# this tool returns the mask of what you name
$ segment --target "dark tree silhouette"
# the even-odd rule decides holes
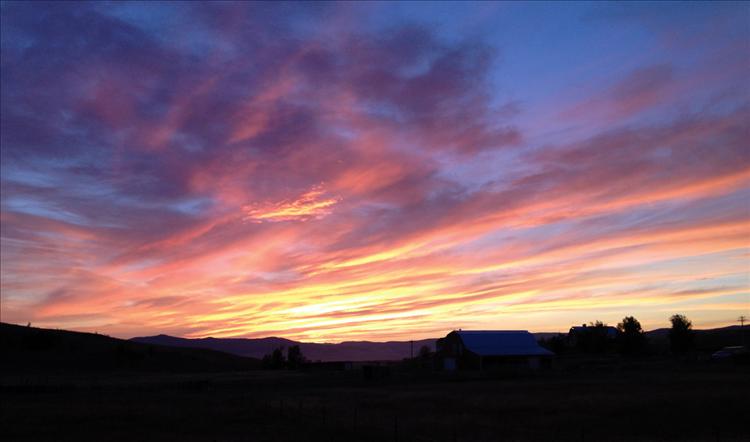
[[[693,349],[694,343],[694,334],[691,321],[685,316],[680,314],[674,314],[670,319],[672,326],[669,333],[670,347],[671,351],[675,354],[684,354]]]
[[[263,356],[261,360],[261,367],[264,369],[270,369],[271,367],[271,355],[269,354],[267,354]]]
[[[289,369],[298,369],[302,367],[306,361],[300,349],[299,345],[295,345],[288,348],[287,353],[287,365]]]
[[[267,354],[263,357],[262,362],[262,367],[266,369],[271,369],[276,370],[284,368],[286,365],[286,361],[284,357],[283,351],[283,347],[280,347],[273,350],[272,354]]]
[[[543,338],[538,341],[539,345],[549,350],[558,355],[566,353],[568,351],[567,340],[565,335],[560,334],[547,338],[548,339]]]
[[[627,316],[616,326],[619,332],[618,338],[619,350],[623,355],[630,355],[640,354],[644,352],[646,340],[640,322],[632,316]]]
[[[607,324],[601,321],[597,321],[593,322],[590,322],[588,327],[586,327],[578,332],[576,345],[580,351],[586,353],[599,354],[607,352],[609,345],[608,331]]]
[[[432,352],[429,346],[425,345],[423,345],[420,349],[418,353],[418,357],[423,360],[429,359],[432,356]]]
[[[273,351],[271,359],[273,368],[276,369],[280,369],[284,367],[286,362],[284,356],[283,351],[283,347],[279,347]]]

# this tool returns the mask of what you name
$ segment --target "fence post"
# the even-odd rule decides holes
[[[394,415],[394,442],[398,442],[398,414]]]

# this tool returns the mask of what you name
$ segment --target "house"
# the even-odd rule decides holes
[[[595,330],[600,330],[606,338],[611,339],[615,339],[619,332],[616,327],[603,325],[595,325],[587,326],[585,323],[580,326],[574,326],[570,328],[569,333],[570,336],[574,336],[589,332]]]
[[[437,355],[442,364],[442,368],[449,371],[460,369],[477,369],[481,370],[499,367],[512,367],[537,369],[554,354],[538,345],[533,335],[527,331],[467,331],[459,330],[450,332],[446,337],[437,340],[436,345]]]
[[[583,351],[591,353],[599,353],[603,352],[612,345],[617,338],[619,331],[614,327],[601,324],[591,325],[582,324],[581,326],[574,326],[570,328],[567,339],[568,346],[578,348]]]

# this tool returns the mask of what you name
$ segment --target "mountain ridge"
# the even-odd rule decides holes
[[[0,372],[22,372],[26,373],[41,372],[52,370],[60,372],[90,372],[113,371],[148,372],[188,372],[241,371],[260,368],[260,360],[205,348],[177,348],[116,338],[101,334],[26,326],[0,322],[0,348],[4,357],[0,361]]]
[[[425,339],[412,341],[391,341],[383,342],[361,341],[345,341],[338,343],[325,343],[303,342],[277,337],[253,338],[215,338],[211,337],[190,339],[160,334],[160,335],[130,338],[131,341],[148,344],[209,349],[247,357],[260,358],[278,348],[299,345],[304,356],[310,361],[362,361],[385,360],[399,360],[410,357],[413,350],[415,356],[422,346],[427,346],[433,352],[436,339]]]
[[[246,357],[261,358],[277,348],[299,345],[304,356],[310,361],[354,361],[399,360],[410,357],[413,353],[416,357],[422,346],[426,346],[433,352],[437,338],[431,338],[412,341],[387,341],[383,342],[367,341],[344,341],[337,343],[326,343],[304,342],[274,336],[261,338],[217,338],[213,337],[197,338],[183,338],[162,334],[153,336],[135,337],[130,341],[167,346],[209,349]],[[714,329],[696,329],[699,347],[716,347],[713,336],[740,331],[740,326],[733,325]],[[662,344],[667,338],[669,328],[660,328],[643,332],[655,344]],[[567,333],[540,332],[531,334],[537,339],[548,338],[560,334],[564,335]]]

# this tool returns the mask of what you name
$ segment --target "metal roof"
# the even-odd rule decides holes
[[[537,356],[552,355],[554,354],[538,345],[533,335],[527,331],[518,330],[508,331],[462,331],[454,331],[460,338],[467,350],[482,356]]]

